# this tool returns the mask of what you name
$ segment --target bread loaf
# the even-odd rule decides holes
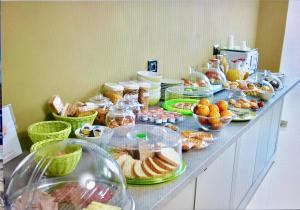
[[[181,161],[179,154],[172,148],[162,148],[160,152],[157,153],[158,157],[164,161],[165,162],[173,166],[178,167],[180,165]]]
[[[62,111],[64,107],[64,105],[60,97],[61,96],[55,95],[54,94],[48,102],[49,107],[51,111],[57,114],[60,114]]]
[[[153,171],[159,174],[165,174],[171,171],[172,170],[167,170],[161,167],[154,162],[153,158],[149,157],[145,160],[145,161],[149,168]]]
[[[173,171],[178,167],[176,167],[165,162],[157,157],[154,157],[154,162],[162,168],[169,171]]]
[[[142,161],[140,160],[136,160],[138,161],[135,161],[134,165],[134,169],[133,171],[135,176],[139,178],[147,178],[147,176],[144,172],[142,168]]]
[[[145,174],[149,177],[157,177],[161,175],[157,173],[152,170],[151,170],[150,166],[149,168],[145,161],[142,161],[142,168]]]

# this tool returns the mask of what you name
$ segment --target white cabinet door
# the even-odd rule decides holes
[[[272,114],[272,119],[271,134],[268,146],[267,161],[268,162],[271,160],[276,150],[277,144],[278,135],[280,127],[281,117],[282,108],[283,100],[281,100],[275,105],[274,106]]]
[[[204,172],[197,177],[196,197],[195,202],[195,210],[204,209],[229,209],[232,179],[234,159],[236,143],[235,143],[228,148],[213,162],[207,168]]]
[[[273,113],[271,108],[270,110],[269,110],[261,117],[260,122],[261,120],[261,125],[259,131],[259,138],[257,148],[256,156],[256,160],[254,174],[253,178],[254,180],[255,181],[261,173],[267,164],[267,156],[268,150],[269,140],[273,131],[271,130],[272,122],[272,115]]]
[[[165,210],[193,210],[194,208],[195,193],[196,187],[196,179],[194,179],[188,184],[187,185],[184,189],[180,191],[161,209]]]
[[[258,121],[245,133],[238,140],[235,158],[234,173],[233,177],[232,194],[232,206],[234,209],[237,208],[252,185],[254,169],[255,167],[256,152],[259,135],[260,121]]]

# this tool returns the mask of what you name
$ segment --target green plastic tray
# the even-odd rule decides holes
[[[192,115],[192,111],[190,110],[186,110],[178,109],[173,107],[176,103],[181,102],[189,102],[195,105],[199,102],[198,101],[197,99],[172,99],[167,101],[166,101],[162,104],[162,108],[166,109],[165,110],[177,112],[184,115]]]
[[[126,179],[128,185],[152,185],[161,183],[173,180],[175,179],[182,174],[186,169],[186,162],[183,160],[180,168],[173,172],[157,178],[143,179]]]

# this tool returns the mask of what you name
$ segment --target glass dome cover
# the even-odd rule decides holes
[[[210,83],[210,84],[215,85],[221,85],[227,82],[226,77],[224,73],[221,70],[217,59],[212,59],[207,68],[200,69],[205,75],[208,79]]]
[[[7,209],[23,210],[26,209],[47,209],[51,210],[70,209],[68,210],[86,208],[90,205],[94,204],[106,206],[107,205],[116,207],[116,209],[135,209],[134,202],[126,190],[125,180],[116,161],[103,149],[92,143],[77,139],[69,139],[63,141],[51,140],[45,145],[36,144],[32,147],[32,151],[16,168],[11,177],[5,196],[5,200]]]

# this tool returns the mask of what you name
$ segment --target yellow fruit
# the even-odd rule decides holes
[[[232,69],[228,70],[228,71],[226,75],[227,79],[228,80],[233,82],[237,80],[241,80],[243,79],[243,75],[241,71],[237,69]]]
[[[209,100],[205,98],[201,98],[198,104],[204,105],[208,106],[210,104]]]
[[[198,104],[196,108],[196,114],[201,116],[205,116],[205,117],[209,115],[210,111],[208,106],[204,105]]]
[[[221,100],[217,102],[217,105],[219,109],[221,112],[227,110],[228,106],[228,103],[226,101],[222,100]]]
[[[218,106],[214,104],[211,104],[207,107],[209,107],[209,111],[212,112],[219,112],[219,107]]]

